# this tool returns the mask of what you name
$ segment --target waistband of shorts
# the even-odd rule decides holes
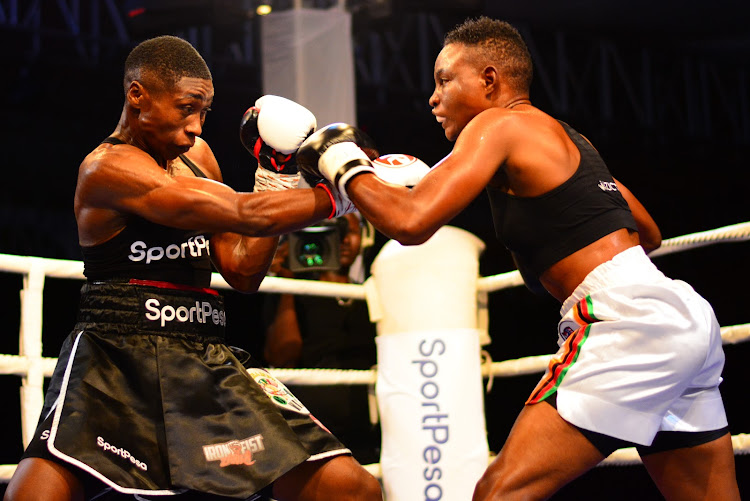
[[[653,264],[640,245],[636,245],[621,252],[608,261],[601,264],[592,270],[566,300],[562,304],[559,315],[564,316],[572,307],[588,295],[598,291],[613,287],[638,283],[651,283],[666,279],[665,275]]]
[[[226,316],[222,296],[212,289],[205,289],[164,282],[138,281],[133,283],[125,282],[86,282],[82,288],[78,316],[78,325],[85,329],[99,324],[106,329],[114,328],[119,333],[144,333],[164,335],[192,335],[223,339],[225,335]]]

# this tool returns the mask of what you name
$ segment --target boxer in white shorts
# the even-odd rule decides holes
[[[644,446],[651,446],[657,432],[713,432],[706,434],[683,436],[684,441],[726,433],[727,421],[719,388],[724,360],[719,325],[709,304],[685,282],[669,279],[653,265],[639,245],[628,249],[594,269],[563,304],[558,328],[560,348],[527,403],[532,404],[556,395],[555,405],[562,418],[580,428]],[[613,449],[601,446],[603,454],[608,455]],[[642,455],[649,452],[648,447],[638,447]],[[627,444],[614,442],[619,448]]]
[[[521,411],[500,452],[477,484],[473,500],[547,499],[566,484],[595,466],[620,444],[638,444],[644,464],[665,499],[739,500],[731,440],[718,391],[723,360],[716,322],[709,306],[684,284],[669,281],[651,266],[639,247],[648,252],[661,245],[661,231],[643,205],[624,185],[614,178],[596,149],[579,132],[533,105],[529,96],[534,68],[527,45],[516,28],[504,21],[483,17],[468,20],[447,33],[434,65],[434,90],[428,101],[433,115],[454,148],[412,188],[385,182],[376,177],[356,127],[339,124],[324,126],[304,140],[297,153],[298,164],[304,176],[322,176],[335,185],[379,231],[407,246],[423,243],[486,190],[497,237],[512,254],[525,283],[533,291],[551,295],[565,305],[561,330],[568,338],[550,375]]]

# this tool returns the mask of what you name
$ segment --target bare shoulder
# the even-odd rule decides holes
[[[510,110],[499,121],[499,131],[512,146],[516,153],[541,148],[549,150],[555,150],[566,151],[573,145],[559,121],[546,113],[530,105],[528,108]]]
[[[101,144],[85,157],[79,168],[75,197],[76,207],[114,207],[124,198],[143,193],[169,182],[165,172],[150,155],[136,147],[125,144],[112,145],[108,144]]]
[[[475,129],[490,129],[496,131],[500,131],[512,128],[514,123],[518,123],[519,119],[518,114],[510,109],[499,107],[491,107],[477,114],[467,125],[467,130],[470,126]]]
[[[142,151],[129,145],[121,145],[101,144],[85,157],[80,165],[74,199],[74,209],[78,225],[79,243],[84,246],[91,246],[107,240],[120,231],[126,225],[127,215],[120,208],[120,201],[129,189],[128,184],[139,177],[139,172],[149,170],[156,166],[156,162]],[[141,175],[141,179],[148,177]]]
[[[580,154],[558,120],[536,108],[529,106],[522,109],[513,110],[503,118],[502,130],[497,134],[502,136],[502,143],[507,155],[504,165],[509,192],[519,196],[536,196],[546,192],[560,184],[574,172],[580,159]]]
[[[220,168],[211,148],[206,141],[197,136],[195,144],[185,155],[199,167],[208,178],[213,180],[222,181],[222,176]]]
[[[79,168],[79,182],[93,177],[112,175],[123,172],[132,172],[136,173],[143,170],[161,169],[150,155],[139,148],[125,144],[112,145],[108,144],[101,144],[85,157]]]
[[[518,119],[511,110],[504,108],[489,108],[479,113],[466,125],[457,138],[453,150],[453,155],[459,157],[467,154],[472,156],[477,152],[483,152],[482,155],[493,157],[499,155],[498,161],[505,156],[509,145],[515,135],[516,125]]]
[[[522,108],[518,107],[513,109],[497,107],[487,109],[476,115],[467,125],[458,138],[454,150],[482,151],[483,156],[490,158],[499,165],[504,165],[520,154],[526,154],[541,145],[547,147],[551,144],[561,145],[565,135],[564,131],[558,122],[547,114],[532,106]]]
[[[541,136],[549,134],[554,135],[565,135],[562,127],[558,121],[546,113],[533,106],[512,109],[497,107],[490,108],[480,113],[467,125],[466,129],[476,135],[488,136],[506,142],[513,143],[539,140]]]

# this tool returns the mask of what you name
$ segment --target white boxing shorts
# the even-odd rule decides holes
[[[528,400],[527,405],[539,402],[556,393],[556,406],[561,417],[577,427],[631,442],[649,446],[658,431],[701,432],[727,427],[727,420],[719,388],[724,361],[720,328],[711,306],[685,282],[668,278],[653,264],[640,246],[634,246],[593,270],[562,305],[558,333],[559,350],[551,360],[545,374]]]

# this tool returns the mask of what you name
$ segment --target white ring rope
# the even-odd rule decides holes
[[[744,241],[750,240],[750,222],[745,222],[719,228],[664,240],[659,248],[648,254],[650,258],[717,243]],[[519,272],[515,270],[510,272],[486,277],[479,277],[478,282],[478,291],[485,291],[490,292],[510,287],[523,285],[523,281]]]
[[[361,284],[341,284],[309,280],[289,279],[268,276],[264,279],[260,288],[260,292],[277,293],[287,293],[361,299],[366,298]],[[691,248],[700,247],[715,243],[743,241],[750,240],[750,221],[715,229],[664,240],[660,248],[650,253],[650,258]],[[0,271],[27,274],[35,261],[44,272],[45,276],[53,278],[83,279],[83,263],[78,261],[0,254]],[[496,275],[478,278],[478,291],[492,291],[524,284],[517,270]],[[231,287],[219,274],[213,273],[212,287],[227,289]]]
[[[333,369],[289,369],[271,368],[270,372],[286,384],[302,386],[335,385],[365,385],[376,384],[376,369],[367,370]],[[553,354],[531,356],[497,362],[491,362],[483,364],[482,373],[484,377],[511,377],[544,372]],[[26,374],[30,363],[29,358],[25,356],[0,354],[0,375],[15,375],[22,376]],[[720,328],[723,344],[735,344],[750,340],[750,323]],[[41,366],[45,377],[50,377],[53,372],[57,359],[49,357],[41,357]]]
[[[23,377],[22,394],[22,415],[24,444],[33,431],[43,400],[43,378],[51,376],[57,359],[41,356],[41,342],[42,292],[45,277],[83,280],[83,262],[0,254],[0,271],[23,274],[24,280],[21,305],[22,314],[19,355],[0,354],[0,375],[15,375]],[[287,384],[298,385],[375,385],[377,370],[300,369],[271,369],[272,373]],[[284,293],[360,299],[366,299],[366,285],[329,283],[320,281],[266,277],[258,290],[267,293]],[[716,229],[664,240],[661,247],[649,255],[654,257],[712,244],[750,240],[750,221]],[[482,365],[483,377],[511,377],[544,371],[552,355],[538,355],[497,362],[487,359]],[[477,290],[479,295],[501,289],[524,285],[518,270],[478,279]],[[721,328],[723,344],[734,344],[750,340],[750,323]],[[624,448],[616,451],[603,461],[600,465],[623,465],[641,463],[635,448]],[[732,436],[735,454],[750,454],[750,433]],[[8,481],[18,465],[0,465],[0,481]],[[218,273],[212,275],[212,287],[226,289],[231,288]],[[364,465],[374,476],[381,477],[380,464]]]
[[[650,257],[655,257],[688,249],[693,249],[715,243],[724,243],[750,240],[750,222],[745,222],[716,229],[687,235],[670,239],[663,241],[661,246],[649,254]]]

